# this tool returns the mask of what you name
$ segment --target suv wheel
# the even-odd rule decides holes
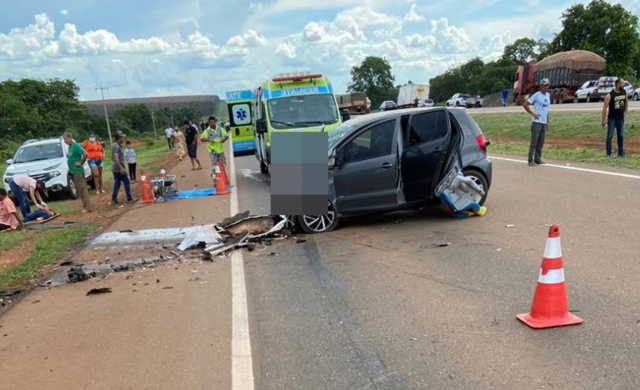
[[[78,191],[72,176],[70,176],[72,175],[68,176],[68,181],[67,192],[70,198],[76,200],[74,199],[78,199],[79,195]]]
[[[338,224],[338,219],[330,202],[328,204],[328,215],[308,215],[298,216],[296,221],[299,227],[307,234],[314,234],[328,232],[334,230]]]
[[[639,101],[640,99],[640,95],[637,93],[636,92],[633,96],[633,100],[635,101]]]
[[[488,183],[486,179],[483,174],[475,170],[471,169],[467,169],[463,171],[464,176],[472,178],[475,183],[485,192],[484,196],[473,200],[482,206],[483,206],[486,201],[488,194]]]

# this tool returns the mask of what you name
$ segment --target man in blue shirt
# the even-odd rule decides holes
[[[507,106],[507,102],[509,90],[505,87],[502,92],[502,103],[503,107],[505,107]]]
[[[539,165],[545,163],[541,160],[542,152],[546,133],[549,129],[549,124],[548,111],[551,101],[550,95],[548,92],[550,84],[549,80],[545,78],[541,80],[539,91],[532,95],[524,102],[523,107],[532,117],[531,138],[528,156],[528,162],[529,166]]]

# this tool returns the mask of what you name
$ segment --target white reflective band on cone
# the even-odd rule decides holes
[[[562,257],[561,241],[559,237],[554,238],[548,238],[546,244],[544,255],[544,258],[551,259],[556,259]]]
[[[552,269],[548,270],[547,274],[543,275],[541,269],[540,272],[538,282],[545,284],[556,284],[565,282],[564,272],[563,268],[559,269]]]

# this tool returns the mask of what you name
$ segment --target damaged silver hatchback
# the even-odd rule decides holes
[[[347,217],[419,208],[436,199],[436,188],[460,171],[466,177],[476,190],[469,193],[472,200],[481,206],[485,203],[492,178],[492,164],[487,155],[488,143],[476,122],[462,109],[438,107],[390,111],[360,117],[347,122],[329,134],[328,164],[329,168],[328,211],[326,215],[305,215],[296,217],[296,223],[305,233],[320,233],[336,229],[339,219]]]

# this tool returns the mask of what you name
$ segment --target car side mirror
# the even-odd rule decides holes
[[[256,133],[259,134],[263,134],[267,132],[267,128],[266,121],[265,119],[258,119],[256,122]]]
[[[13,163],[13,159],[10,159],[6,160],[7,165],[11,165]]]
[[[350,111],[346,109],[342,109],[341,112],[342,121],[345,122],[349,120],[350,120],[351,116]]]

